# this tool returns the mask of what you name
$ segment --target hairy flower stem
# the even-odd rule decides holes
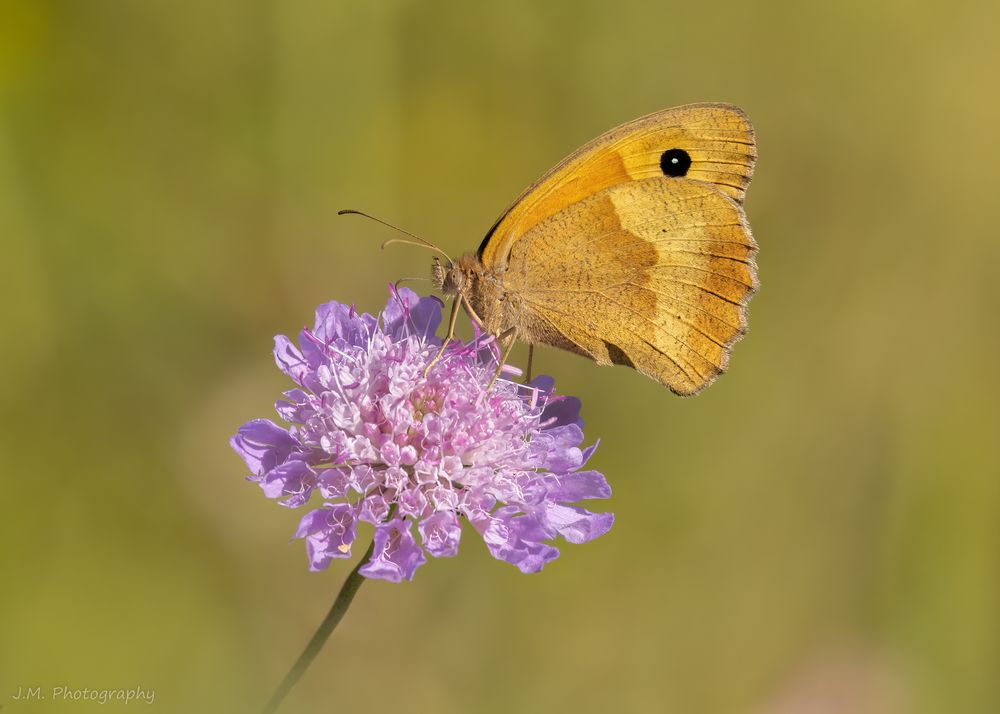
[[[283,701],[311,664],[346,612],[359,588],[366,578],[359,574],[359,569],[373,556],[374,540],[344,582],[331,608],[302,653],[264,709],[262,714],[272,714],[277,711]]]

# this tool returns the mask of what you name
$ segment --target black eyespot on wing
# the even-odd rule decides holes
[[[691,165],[691,158],[689,154],[682,149],[673,148],[663,152],[660,158],[660,168],[664,175],[672,177],[680,177],[685,176]]]

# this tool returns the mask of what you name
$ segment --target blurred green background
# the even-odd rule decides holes
[[[627,369],[605,369],[549,349],[538,353],[537,368],[583,399],[588,438],[602,440],[594,462],[614,486],[615,529],[530,577],[494,560],[468,532],[458,558],[431,562],[408,584],[369,583],[284,711],[808,713],[1000,712],[1000,481],[996,198],[1000,5],[980,2],[916,3],[425,2],[0,0],[0,318],[3,322],[0,542],[0,701],[4,712],[105,711],[96,704],[11,701],[19,687],[146,688],[161,712],[253,711],[267,698],[328,607],[352,562],[310,575],[301,542],[287,543],[300,515],[263,498],[226,442],[242,421],[267,415],[286,381],[271,362],[271,335],[297,332],[319,302],[335,298],[377,311],[391,279],[428,273],[429,254],[406,247],[378,251],[386,230],[336,210],[362,208],[438,242],[452,254],[472,249],[514,195],[572,149],[618,123],[664,107],[705,99],[740,103],[757,125],[760,159],[746,205],[759,243],[762,289],[751,305],[751,334],[736,347],[730,372],[700,397],[684,401]]]

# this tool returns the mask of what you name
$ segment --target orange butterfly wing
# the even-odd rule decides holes
[[[555,167],[528,190],[503,214],[480,247],[479,258],[517,304],[517,333],[528,342],[554,345],[589,357],[600,364],[626,364],[651,377],[679,394],[696,394],[727,367],[730,347],[746,331],[746,305],[757,286],[755,244],[741,206],[756,158],[753,130],[745,114],[733,105],[699,104],[671,109],[630,122],[595,139]]]
[[[756,146],[753,128],[747,115],[735,105],[720,103],[700,103],[671,108],[628,122],[594,139],[563,160],[523,192],[501,216],[487,234],[478,250],[478,256],[487,269],[501,273],[512,243],[542,220],[573,204],[606,188],[663,174],[660,163],[663,151],[678,148],[687,152],[692,162],[684,178],[712,183],[718,190],[742,204],[756,162]]]

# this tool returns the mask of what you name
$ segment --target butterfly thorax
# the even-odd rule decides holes
[[[496,276],[485,269],[478,257],[474,254],[467,254],[447,265],[435,261],[432,267],[432,282],[447,297],[459,298],[466,309],[471,308],[475,314],[470,317],[481,322],[481,326],[488,334],[499,335],[511,328],[510,311],[506,309],[508,296]]]

